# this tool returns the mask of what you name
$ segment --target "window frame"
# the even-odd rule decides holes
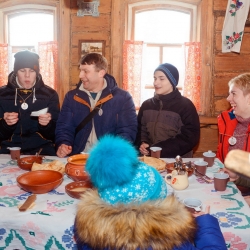
[[[213,78],[213,70],[214,64],[213,57],[214,43],[213,38],[215,21],[213,6],[213,1],[209,0],[183,0],[184,3],[195,5],[197,8],[197,12],[196,35],[193,34],[193,37],[196,37],[196,41],[201,42],[202,56],[202,75],[201,98],[201,112],[198,113],[201,115],[209,117],[213,115],[212,107],[213,99],[213,86],[212,82]],[[111,73],[117,80],[119,86],[122,86],[123,75],[121,70],[123,63],[123,59],[121,56],[123,52],[123,46],[124,40],[128,39],[127,33],[128,19],[128,9],[130,4],[136,3],[143,2],[144,4],[150,2],[145,0],[124,0],[123,2],[117,1],[112,1],[112,9],[111,16],[112,14],[111,33]],[[174,2],[172,1],[165,0],[163,1],[154,1],[154,3],[158,2],[165,3]]]
[[[135,14],[137,12],[153,10],[160,9],[164,9],[182,12],[191,14],[190,15],[190,42],[195,41],[197,41],[198,37],[197,36],[197,6],[192,4],[182,2],[170,1],[146,1],[142,2],[138,2],[130,4],[128,4],[128,10],[127,14],[128,18],[127,23],[127,27],[125,35],[125,39],[128,40],[134,40]]]
[[[45,10],[50,9],[54,9],[55,13],[55,21],[54,25],[55,37],[55,41],[58,41],[58,51],[62,51],[65,53],[58,53],[58,61],[59,65],[58,72],[58,87],[57,91],[59,96],[60,103],[62,103],[65,95],[69,90],[70,74],[69,75],[70,65],[70,39],[71,41],[70,32],[70,17],[71,13],[70,4],[70,0],[59,1],[55,0],[33,0],[31,5],[31,0],[23,0],[21,4],[19,0],[7,0],[0,3],[0,43],[5,43],[5,26],[4,13],[12,10],[13,9],[17,9],[21,6],[30,6],[34,7],[35,5],[40,7]]]
[[[10,19],[15,17],[20,16],[27,14],[31,14],[35,13],[42,14],[49,14],[53,16],[53,23],[54,27],[53,34],[53,40],[56,40],[57,35],[57,31],[55,27],[56,23],[56,12],[54,8],[52,9],[40,9],[42,10],[35,8],[25,8],[24,6],[24,8],[16,10],[11,11],[7,14],[6,12],[4,15],[5,24],[5,28],[4,37],[5,43],[9,44],[10,43],[9,40],[10,39],[9,34],[10,34],[9,21]],[[15,53],[21,50],[28,49],[28,50],[33,49],[34,49],[34,46],[25,45],[23,46],[13,46],[12,44],[12,53]]]
[[[160,44],[152,43],[146,43],[146,46],[149,47],[155,47],[159,48],[160,51],[159,52],[160,64],[164,63],[163,58],[163,52],[164,48],[175,47],[180,47],[180,49],[181,49],[183,45],[178,43],[174,44],[169,44],[171,43],[165,44],[165,43]],[[144,86],[144,89],[154,89],[154,87],[152,83],[151,84],[147,84],[147,82]],[[183,90],[183,87],[181,86],[177,86],[177,89],[181,91]]]
[[[9,25],[8,27],[9,22],[8,22],[10,17],[15,16],[22,15],[25,13],[48,13],[53,15],[54,25],[54,40],[57,40],[57,14],[56,7],[54,6],[49,6],[37,4],[18,4],[20,5],[15,5],[10,7],[4,8],[0,8],[0,20],[3,20],[3,25],[0,25],[0,37],[3,37],[3,43],[9,43]]]
[[[193,4],[186,3],[173,1],[168,1],[167,3],[162,1],[148,1],[146,2],[139,2],[128,5],[128,21],[127,30],[125,38],[127,40],[135,40],[135,17],[137,13],[148,11],[161,10],[167,10],[180,12],[190,14],[190,32],[189,41],[185,41],[188,42],[197,41],[197,6]],[[160,63],[163,63],[163,58],[162,60],[164,46],[165,48],[174,47],[181,47],[185,44],[179,43],[149,43],[145,42],[147,47],[158,47],[160,50]],[[154,90],[154,85],[145,84],[144,89],[147,90]],[[184,89],[181,85],[176,87],[181,91]]]

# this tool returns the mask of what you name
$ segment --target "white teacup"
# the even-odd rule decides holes
[[[191,198],[187,198],[183,200],[183,202],[185,206],[189,211],[193,213],[194,212],[200,212],[202,208],[202,203],[199,199]]]

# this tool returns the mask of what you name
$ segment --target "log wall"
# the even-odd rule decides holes
[[[208,19],[206,24],[200,24],[204,27],[212,25],[213,33],[209,35],[209,40],[204,43],[205,53],[208,49],[209,54],[204,55],[204,61],[206,56],[210,61],[208,65],[209,69],[209,75],[205,77],[209,80],[208,87],[203,94],[205,103],[206,95],[212,95],[206,104],[209,111],[206,115],[200,117],[201,127],[201,134],[200,141],[195,150],[195,156],[201,156],[203,151],[211,150],[216,151],[218,140],[217,115],[224,110],[229,108],[229,104],[226,100],[228,93],[228,88],[227,84],[230,79],[244,72],[250,71],[250,28],[246,26],[240,53],[221,53],[222,41],[221,34],[228,0],[204,0],[201,6],[204,15],[212,4],[212,10],[211,14],[207,14]],[[76,0],[71,0],[71,44],[70,73],[70,88],[74,87],[78,80],[78,68],[77,63],[79,59],[78,46],[78,41],[81,39],[106,40],[105,55],[110,63],[114,62],[115,67],[110,66],[110,73],[114,75],[120,84],[121,78],[119,66],[122,62],[121,45],[121,41],[124,37],[124,24],[126,18],[123,9],[125,12],[124,2],[134,2],[134,0],[110,0],[100,1],[99,11],[100,15],[98,18],[89,16],[81,17],[76,16],[77,9]],[[112,16],[112,11],[119,9],[117,14]]]
[[[74,88],[79,80],[78,62],[80,58],[79,49],[79,40],[105,40],[105,56],[109,63],[109,71],[116,79],[120,87],[122,83],[122,45],[125,34],[126,10],[126,3],[136,2],[141,0],[101,0],[99,8],[99,17],[86,16],[82,17],[77,16],[78,7],[77,0],[23,0],[0,0],[0,9],[13,4],[30,3],[44,4],[49,3],[58,6],[59,12],[58,38],[60,53],[59,57],[60,69],[60,87],[59,92],[61,103],[67,90]],[[197,4],[200,3],[201,12],[203,23],[201,23],[201,35],[204,71],[203,72],[203,82],[205,86],[202,91],[201,95],[205,110],[204,114],[200,116],[201,128],[201,134],[200,141],[195,150],[195,156],[201,156],[203,151],[211,150],[216,151],[218,134],[217,123],[217,116],[224,110],[229,108],[229,104],[226,100],[228,93],[228,88],[227,84],[230,79],[244,72],[250,72],[250,27],[245,27],[242,45],[240,53],[221,53],[221,47],[222,41],[221,34],[228,0],[197,0]],[[185,0],[186,3],[192,0]]]

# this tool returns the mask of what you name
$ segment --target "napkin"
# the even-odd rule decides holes
[[[33,111],[31,114],[31,116],[38,116],[42,114],[46,114],[48,110],[48,107],[37,111]]]

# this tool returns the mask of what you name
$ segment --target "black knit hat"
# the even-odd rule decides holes
[[[166,76],[170,82],[173,86],[174,90],[178,84],[179,78],[179,73],[176,67],[171,64],[167,63],[164,64],[162,64],[157,67],[154,72],[158,71],[162,71]]]
[[[16,74],[19,69],[28,68],[32,69],[38,74],[40,69],[39,68],[39,58],[38,54],[35,53],[27,50],[18,52],[14,55],[15,59],[14,66],[14,71]]]

